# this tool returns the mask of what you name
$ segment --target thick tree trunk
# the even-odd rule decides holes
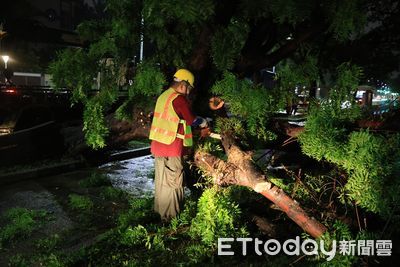
[[[110,135],[108,139],[108,145],[113,145],[113,146],[126,143],[136,138],[147,138],[149,135],[150,128],[152,117],[139,109],[138,109],[133,111],[131,121],[123,121],[115,119],[114,114],[108,115],[106,119],[108,125],[110,129]]]
[[[213,178],[215,183],[222,185],[234,184],[248,187],[261,194],[273,202],[307,233],[316,238],[321,236],[327,230],[326,227],[310,216],[302,209],[298,203],[283,192],[283,190],[266,180],[266,177],[258,170],[252,162],[251,156],[240,149],[234,142],[233,138],[226,135],[222,137],[222,143],[228,156],[227,162],[224,161],[208,153],[197,151],[195,155],[195,164],[202,169],[206,171]]]
[[[148,138],[149,134],[152,117],[150,115],[139,109],[135,109],[132,113],[132,121],[117,120],[113,114],[106,116],[107,127],[110,129],[110,133],[106,140],[107,144],[107,148],[117,147],[127,143],[132,140],[140,138]],[[64,144],[67,148],[68,154],[75,156],[91,150],[91,148],[87,145],[82,128],[83,128],[83,125],[76,125],[75,127],[71,127],[63,130],[64,140]]]

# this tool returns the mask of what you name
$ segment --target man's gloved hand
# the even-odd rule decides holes
[[[208,121],[205,119],[201,117],[196,117],[195,121],[192,124],[192,126],[202,128],[207,128],[208,126]]]
[[[202,121],[199,125],[200,128],[207,128],[208,126],[208,121],[206,119],[202,118],[201,117]]]
[[[201,138],[205,138],[209,136],[210,136],[211,132],[209,128],[207,127],[200,129],[200,136]]]

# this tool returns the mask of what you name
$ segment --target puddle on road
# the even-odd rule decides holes
[[[154,191],[154,158],[150,155],[148,156],[140,157],[127,160],[108,163],[101,166],[99,168],[102,172],[106,173],[114,187],[124,190],[130,194],[135,196],[152,195]]]

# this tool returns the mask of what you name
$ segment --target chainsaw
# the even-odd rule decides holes
[[[221,140],[221,135],[210,131],[209,125],[211,125],[211,123],[213,120],[212,118],[208,118],[208,117],[204,119],[207,121],[208,126],[200,130],[202,131],[206,131],[207,132],[201,135],[204,135],[204,137],[212,137],[210,138]]]

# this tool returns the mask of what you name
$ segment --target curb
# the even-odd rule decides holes
[[[41,167],[25,171],[4,174],[0,174],[0,185],[6,185],[25,180],[33,179],[46,176],[54,175],[62,173],[70,172],[79,169],[90,166],[86,160],[75,160],[67,162],[57,164],[47,167]],[[114,161],[124,160],[150,155],[150,147],[143,148],[125,151],[113,153],[105,157],[103,160],[96,162],[98,166],[99,165]]]

